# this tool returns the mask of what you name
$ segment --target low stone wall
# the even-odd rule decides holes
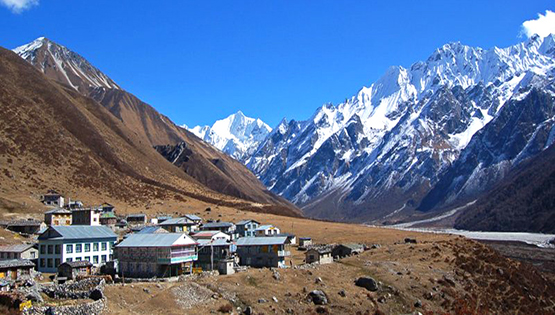
[[[102,298],[102,299],[88,303],[84,303],[75,305],[59,306],[38,306],[27,309],[22,312],[23,315],[42,315],[46,314],[65,315],[99,315],[104,311],[107,306],[107,298]]]
[[[89,278],[76,282],[57,285],[43,286],[41,291],[51,298],[58,299],[85,299],[90,298],[97,300],[103,297],[103,291],[106,283],[105,279],[101,278]]]

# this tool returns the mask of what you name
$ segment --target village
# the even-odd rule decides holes
[[[107,284],[184,280],[183,276],[207,273],[213,275],[228,275],[254,268],[302,268],[307,265],[330,264],[341,258],[359,254],[368,249],[365,245],[355,243],[333,244],[314,244],[308,235],[299,236],[284,232],[276,225],[251,219],[229,222],[217,220],[203,220],[202,212],[209,213],[211,209],[207,208],[192,214],[146,216],[143,212],[118,216],[116,208],[107,202],[97,206],[85,206],[82,202],[65,198],[55,190],[41,196],[41,202],[45,205],[44,220],[23,219],[0,222],[1,227],[24,237],[21,244],[0,245],[0,303],[11,309],[18,309],[27,314],[42,314],[49,311],[56,313],[55,300],[61,300],[66,313],[99,313],[103,308],[106,297],[102,293],[103,287]],[[291,251],[304,253],[304,259],[294,261]],[[377,286],[372,280],[363,281],[362,286]],[[313,292],[316,305],[321,299],[319,292]],[[49,296],[45,302],[44,295]]]

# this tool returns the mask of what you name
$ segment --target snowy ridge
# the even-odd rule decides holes
[[[493,48],[488,50],[470,47],[459,43],[449,43],[435,50],[426,61],[416,62],[408,69],[401,67],[390,67],[382,77],[370,86],[361,88],[358,93],[339,105],[327,104],[321,107],[307,121],[282,121],[246,162],[248,167],[273,191],[300,205],[308,215],[319,216],[318,207],[321,202],[336,203],[336,212],[346,211],[340,208],[356,208],[355,212],[382,211],[369,217],[382,217],[402,207],[407,200],[418,201],[438,179],[439,174],[457,160],[461,151],[467,147],[473,136],[496,117],[505,104],[513,97],[524,97],[519,91],[528,88],[532,79],[551,77],[555,64],[555,38],[551,35],[545,38],[534,36],[526,41],[507,48]],[[346,197],[342,192],[340,201],[327,199],[334,191],[349,191]],[[380,210],[368,209],[368,203],[377,204],[379,200]],[[329,218],[329,212],[323,216]],[[339,177],[341,184],[336,184]]]
[[[224,119],[216,121],[212,126],[197,126],[189,129],[185,124],[183,127],[188,129],[197,136],[225,153],[240,161],[242,161],[254,152],[260,143],[269,135],[272,130],[269,126],[259,119],[247,117],[240,111],[231,115]]]
[[[92,65],[81,56],[61,45],[55,43],[44,37],[41,37],[28,44],[13,49],[14,52],[46,74],[54,77],[61,82],[77,90],[84,91],[91,88],[121,89],[116,83],[103,73]]]

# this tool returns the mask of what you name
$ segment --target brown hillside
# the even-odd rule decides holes
[[[300,210],[292,204],[270,192],[259,181],[244,165],[214,148],[208,145],[188,131],[175,125],[169,118],[161,114],[148,104],[143,102],[133,95],[123,90],[113,81],[81,56],[58,44],[48,39],[37,39],[43,44],[22,56],[26,60],[51,79],[63,85],[74,89],[84,96],[92,98],[102,105],[131,131],[135,134],[139,142],[153,146],[164,145],[174,145],[185,142],[191,153],[186,161],[182,160],[177,165],[189,175],[208,188],[224,194],[259,203],[273,205],[269,208],[274,213],[281,213],[287,215],[300,215]],[[74,70],[79,67],[79,71]]]
[[[95,101],[79,94],[72,89],[65,88],[50,80],[12,52],[0,48],[0,159],[0,197],[21,202],[36,204],[39,194],[50,188],[58,189],[63,193],[90,203],[111,200],[117,205],[124,205],[133,209],[145,209],[150,205],[172,199],[198,204],[215,203],[254,209],[250,203],[214,192],[206,188],[191,177],[169,163],[153,149],[148,142],[131,130]],[[273,206],[261,205],[257,208],[261,211],[273,211]]]

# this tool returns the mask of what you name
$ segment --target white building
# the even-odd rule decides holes
[[[92,226],[84,225],[82,226],[51,226],[42,234],[38,237],[39,245],[39,252],[38,271],[52,273],[57,271],[57,268],[61,263],[75,261],[87,260],[97,267],[111,260],[112,260],[113,246],[117,239],[117,237],[108,226]]]
[[[260,225],[255,231],[255,236],[275,236],[278,234],[280,234],[280,229],[277,227],[273,225]]]

